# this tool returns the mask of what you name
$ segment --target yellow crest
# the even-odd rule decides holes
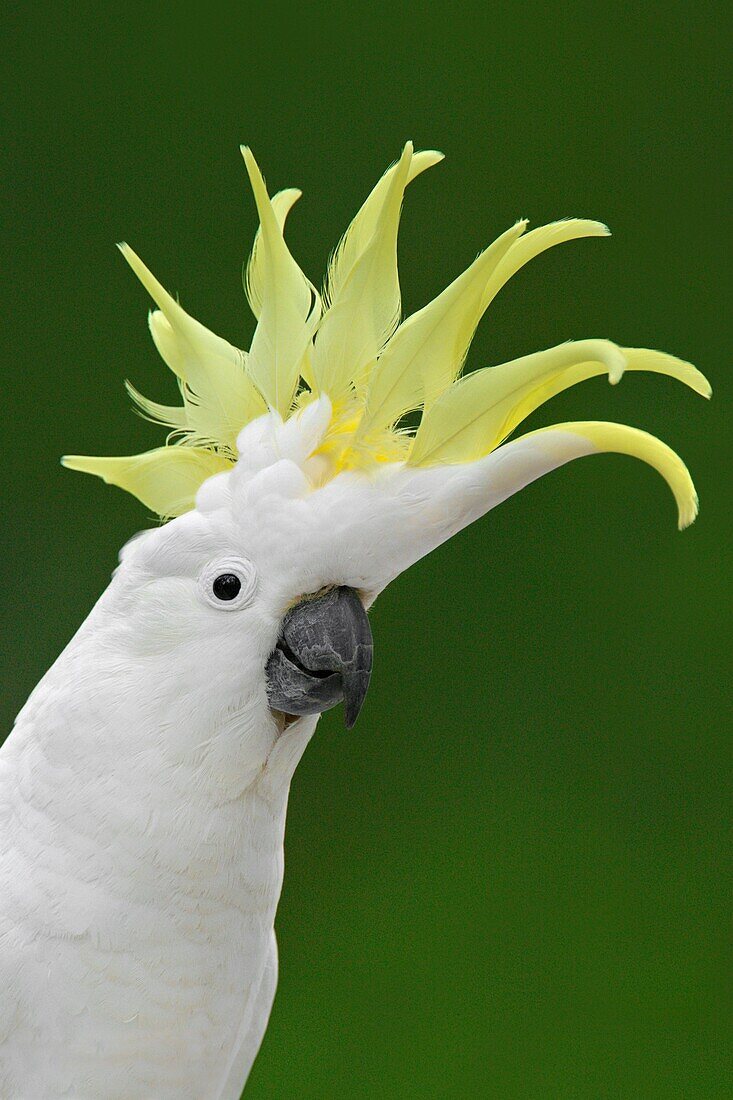
[[[171,430],[165,445],[145,454],[120,458],[67,456],[65,466],[93,474],[130,492],[163,519],[193,509],[201,483],[237,462],[237,436],[249,422],[270,410],[285,419],[325,393],[334,407],[331,426],[319,449],[325,478],[349,468],[367,469],[379,463],[401,461],[417,466],[471,462],[493,451],[539,405],[576,382],[604,373],[616,384],[626,370],[646,370],[675,377],[706,398],[711,391],[705,377],[690,364],[656,351],[620,348],[608,340],[580,340],[459,377],[477,324],[499,290],[525,263],[556,244],[584,237],[609,235],[602,223],[576,219],[556,222],[527,233],[523,220],[504,233],[432,302],[402,322],[397,260],[397,232],[406,184],[443,158],[435,151],[414,152],[409,142],[398,160],[377,183],[334,252],[321,296],[293,259],[284,238],[285,219],[301,192],[290,188],[270,198],[251,150],[242,149],[260,221],[246,273],[245,288],[257,324],[249,352],[238,350],[189,316],[126,244],[120,249],[158,308],[150,314],[150,331],[161,356],[177,377],[183,404],[169,407],[147,399],[127,384],[139,412]],[[664,444],[639,430],[615,424],[588,422],[560,426],[590,438],[597,448],[635,455],[657,468],[675,493],[681,527],[693,521],[698,505],[685,464]],[[418,409],[423,413],[418,429],[404,427],[404,417]]]

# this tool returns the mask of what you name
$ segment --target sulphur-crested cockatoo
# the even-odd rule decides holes
[[[710,387],[695,367],[665,354],[586,338],[459,377],[476,324],[498,291],[527,261],[557,243],[608,233],[597,221],[565,220],[528,232],[520,221],[496,240],[432,302],[402,322],[395,245],[403,193],[409,182],[442,157],[407,147],[366,200],[332,258],[322,297],[301,272],[283,238],[285,218],[300,192],[285,190],[270,198],[251,151],[242,150],[260,220],[245,283],[257,324],[249,352],[240,351],[190,317],[126,245],[121,251],[157,306],[150,316],[152,339],[181,386],[182,405],[165,407],[131,391],[141,412],[171,429],[165,447],[128,458],[67,457],[65,464],[130,491],[165,522],[128,542],[107,591],[25,705],[0,757],[0,1095],[15,1098],[238,1098],[264,1034],[278,976],[274,922],[283,876],[283,833],[290,780],[322,711],[344,701],[346,725],[353,725],[369,685],[373,644],[366,612],[377,594],[411,564],[524,486],[574,458],[612,451],[643,458],[666,479],[677,501],[680,528],[695,519],[697,498],[685,465],[664,443],[633,427],[601,422],[563,423],[505,442],[524,418],[555,393],[603,372],[616,384],[627,369],[673,376],[706,397]],[[406,414],[421,409],[420,427],[404,427]]]

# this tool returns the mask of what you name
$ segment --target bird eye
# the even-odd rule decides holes
[[[236,599],[240,592],[242,587],[240,578],[235,573],[224,573],[216,577],[213,583],[212,588],[214,596],[219,600],[227,602]]]
[[[257,578],[254,566],[248,561],[233,558],[216,561],[205,568],[199,579],[199,587],[202,594],[209,604],[222,610],[237,610],[251,603],[256,588]]]

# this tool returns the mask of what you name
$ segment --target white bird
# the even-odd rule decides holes
[[[401,323],[395,242],[403,193],[409,181],[442,157],[407,147],[365,202],[331,260],[323,300],[297,266],[283,239],[284,220],[299,191],[282,191],[271,200],[250,150],[243,151],[261,222],[246,276],[248,296],[258,322],[249,353],[241,352],[191,318],[126,245],[123,253],[157,305],[149,323],[157,348],[180,382],[182,406],[165,407],[132,392],[142,412],[172,429],[165,447],[129,458],[66,458],[65,463],[130,491],[166,521],[128,542],[108,589],[24,707],[0,755],[0,1095],[12,1098],[238,1098],[265,1031],[278,978],[274,923],[283,875],[283,835],[290,780],[323,710],[345,700],[347,725],[353,725],[370,681],[372,642],[366,611],[380,591],[413,563],[531,481],[577,457],[612,451],[639,456],[662,473],[676,497],[681,528],[696,516],[696,495],[684,464],[665,444],[634,428],[595,422],[556,425],[504,443],[521,421],[548,398],[576,382],[605,372],[615,384],[626,369],[663,372],[708,397],[711,389],[697,369],[668,355],[592,339],[567,344],[459,378],[475,326],[500,287],[527,261],[555,243],[608,233],[598,222],[563,221],[526,233],[521,221],[490,246],[435,301]],[[405,413],[424,410],[418,430],[403,427]]]

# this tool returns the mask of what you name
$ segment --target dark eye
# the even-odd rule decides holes
[[[212,590],[215,596],[218,600],[228,602],[234,600],[240,593],[242,586],[241,580],[235,573],[222,573],[213,580]]]
[[[199,593],[208,604],[220,611],[237,611],[250,605],[255,597],[257,586],[257,574],[253,563],[241,557],[218,558],[204,567],[198,578]]]

